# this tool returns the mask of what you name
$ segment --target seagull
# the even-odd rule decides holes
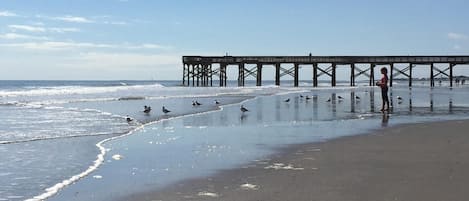
[[[285,102],[289,102],[290,100],[290,98],[289,98],[285,100],[283,101]]]
[[[202,105],[202,104],[197,101],[195,101],[195,104],[199,106]]]
[[[241,112],[245,113],[243,112],[246,112],[250,110],[246,109],[242,104],[240,108]]]
[[[192,106],[196,106],[203,105],[197,101],[192,101]]]
[[[303,95],[301,94],[298,96],[301,98],[303,98]]]
[[[344,99],[342,96],[338,96],[338,98],[339,100]]]
[[[143,112],[148,114],[149,112],[150,114],[151,108],[150,106],[146,106],[146,104],[144,107],[144,111]]]
[[[166,106],[162,106],[162,112],[165,114],[170,113],[168,112],[172,112],[164,107]]]
[[[359,96],[355,96],[356,100],[360,100],[360,97]]]
[[[397,96],[398,102],[398,104],[401,104],[403,102],[403,98],[399,96]]]
[[[325,102],[331,102],[331,98],[330,98]]]
[[[308,96],[305,97],[306,100],[310,100],[311,98]]]
[[[219,101],[215,99],[214,101],[216,105],[220,104],[220,102]]]
[[[133,121],[133,119],[127,116],[126,119],[127,122],[129,123]]]

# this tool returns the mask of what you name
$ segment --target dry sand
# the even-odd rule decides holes
[[[469,121],[461,121],[415,124],[392,127],[369,134],[341,138],[322,143],[316,143],[293,146],[281,151],[268,159],[254,162],[244,167],[223,171],[209,178],[201,178],[180,182],[166,189],[133,195],[123,200],[160,200],[164,201],[191,200],[259,201],[417,201],[469,201]]]

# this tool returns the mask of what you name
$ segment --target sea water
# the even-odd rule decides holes
[[[424,85],[411,88],[396,83],[391,92],[392,112],[383,115],[379,110],[381,105],[379,88],[365,86],[353,87],[327,87],[311,88],[309,82],[298,88],[286,86],[205,88],[181,87],[177,81],[158,82],[152,81],[0,81],[0,200],[11,200],[40,199],[52,196],[51,200],[103,200],[116,199],[138,192],[160,188],[184,179],[213,174],[217,171],[240,166],[274,153],[277,148],[300,143],[320,141],[342,136],[363,133],[380,127],[403,123],[467,118],[469,91],[464,85],[451,88],[444,86],[431,89]],[[148,114],[142,112],[144,105],[152,106],[153,111]],[[167,114],[161,114],[162,105],[173,111]],[[239,109],[241,103],[251,111],[243,113]],[[203,104],[197,107],[190,104],[196,100]],[[133,118],[131,122],[126,121],[126,117]],[[221,105],[214,104],[215,98]]]

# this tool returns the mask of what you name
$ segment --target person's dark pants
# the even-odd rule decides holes
[[[382,89],[381,87],[381,92],[383,105],[382,107],[384,110],[384,105],[387,104],[387,108],[389,108],[389,104],[388,91],[388,87],[383,87]]]

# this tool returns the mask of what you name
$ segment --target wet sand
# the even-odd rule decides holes
[[[442,122],[411,124],[391,127],[368,134],[341,138],[321,143],[304,144],[288,147],[269,157],[235,169],[222,171],[209,178],[201,178],[184,181],[175,184],[170,187],[152,192],[139,193],[122,199],[125,200],[157,200],[166,201],[189,200],[259,201],[393,201],[397,200],[412,201],[420,200],[431,201],[463,201],[469,198],[467,187],[469,183],[469,120],[464,120]]]

